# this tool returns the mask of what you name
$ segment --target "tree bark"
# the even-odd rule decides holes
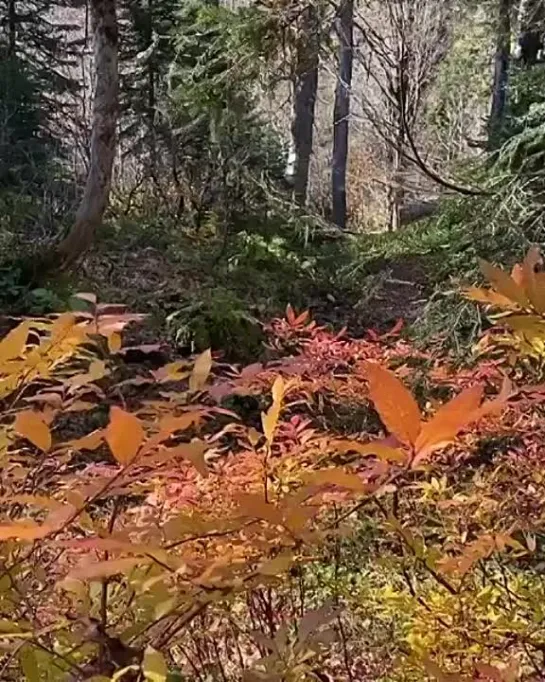
[[[59,244],[57,252],[63,267],[71,265],[91,246],[108,204],[116,146],[116,130],[118,115],[118,28],[116,10],[116,0],[91,0],[92,29],[94,41],[94,64],[96,79],[93,106],[90,161],[86,185],[73,227],[65,239]]]
[[[353,36],[354,14],[354,0],[342,0],[337,21],[337,31],[339,39],[339,69],[335,95],[332,167],[332,218],[334,223],[342,229],[346,229],[347,211],[346,182],[348,150],[350,100],[353,66]]]
[[[503,124],[505,112],[507,93],[511,45],[511,8],[512,0],[498,0],[497,34],[492,101],[489,123],[489,145],[493,145]]]
[[[538,54],[543,45],[543,35],[545,27],[545,0],[521,0],[518,13],[519,33],[518,44],[522,61],[526,66],[530,66],[536,63],[538,58]]]
[[[302,205],[306,204],[309,175],[310,161],[312,154],[313,144],[314,117],[318,83],[319,51],[319,19],[317,10],[314,5],[310,4],[301,12],[301,23],[298,34],[296,49],[296,59],[294,79],[294,95],[293,118],[291,129],[292,140],[289,166],[286,173],[287,179],[292,187],[295,200]]]
[[[13,58],[16,53],[17,29],[17,13],[15,0],[9,0],[8,5],[8,41],[7,58]]]

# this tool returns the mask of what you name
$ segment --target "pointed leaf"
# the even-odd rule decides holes
[[[485,276],[495,289],[499,293],[520,306],[524,308],[528,307],[529,301],[527,296],[524,290],[508,273],[501,269],[496,267],[487,261],[481,260],[480,265],[481,270]]]
[[[23,673],[27,682],[40,682],[41,677],[35,653],[35,648],[28,644],[26,644],[19,650],[19,659]]]
[[[111,354],[115,354],[115,353],[119,352],[122,346],[122,340],[121,336],[118,332],[114,332],[109,335],[107,339],[108,349]]]
[[[308,476],[308,482],[315,485],[333,485],[358,492],[367,492],[367,486],[360,478],[357,474],[348,472],[341,468],[336,468],[332,469],[326,469],[314,472]]]
[[[390,432],[396,436],[400,441],[414,445],[421,429],[421,417],[419,407],[411,394],[394,374],[375,363],[367,362],[365,366],[365,372],[369,385],[370,396],[384,424]]]
[[[20,436],[25,438],[42,451],[47,452],[51,448],[52,440],[49,427],[45,422],[42,413],[29,410],[17,414],[13,427],[15,432]]]
[[[116,406],[112,406],[110,413],[110,422],[105,432],[105,438],[116,461],[120,464],[124,466],[134,460],[145,437],[143,426],[138,418]]]
[[[481,303],[486,304],[505,309],[512,309],[516,308],[516,304],[512,300],[493,290],[474,287],[468,287],[462,291],[464,296],[469,299]]]
[[[0,343],[0,363],[16,358],[21,356],[26,346],[29,330],[29,322],[23,322],[14,329],[9,332]]]
[[[431,420],[423,425],[421,432],[416,442],[415,447],[418,454],[414,464],[436,449],[452,441],[460,431],[473,421],[478,413],[483,393],[483,385],[477,385],[465,390],[448,403],[442,406]]]
[[[168,666],[162,654],[151,647],[148,646],[145,650],[142,665],[142,669],[145,679],[151,682],[166,682],[168,671]]]
[[[189,381],[189,388],[193,391],[201,390],[204,386],[210,373],[212,366],[212,359],[211,350],[209,349],[198,356],[195,362]]]
[[[276,576],[286,572],[291,566],[293,562],[293,556],[288,553],[286,554],[281,554],[274,558],[265,562],[259,566],[258,571],[261,575]]]
[[[342,452],[347,452],[354,451],[361,455],[366,456],[374,455],[381,460],[395,462],[403,465],[407,460],[407,453],[402,450],[393,447],[382,442],[374,442],[366,444],[362,444],[356,441],[336,441],[333,445]]]
[[[178,457],[182,457],[190,462],[202,477],[209,477],[209,472],[205,457],[207,447],[203,440],[195,440],[189,443],[183,443],[173,448],[170,448],[164,451],[169,456],[173,458]]]
[[[267,412],[261,414],[262,425],[264,434],[269,444],[271,444],[274,438],[274,434],[277,426],[280,415],[285,389],[283,378],[279,375],[275,380],[272,389],[272,393],[273,401],[271,406]]]
[[[135,566],[149,563],[153,560],[141,557],[129,557],[127,558],[121,558],[105,561],[93,562],[86,562],[72,570],[67,577],[71,580],[93,580],[120,574],[128,574]]]

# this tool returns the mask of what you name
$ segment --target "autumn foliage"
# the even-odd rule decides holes
[[[291,680],[347,679],[538,680],[543,663],[543,586],[540,575],[543,492],[543,386],[528,384],[512,353],[538,348],[529,331],[544,323],[545,297],[538,253],[534,250],[510,275],[486,263],[482,266],[494,289],[469,289],[466,295],[506,312],[473,363],[462,369],[416,348],[401,337],[401,324],[385,336],[371,331],[364,340],[334,333],[288,308],[285,318],[267,324],[269,361],[242,368],[228,366],[210,352],[156,366],[145,360],[150,346],[137,349],[144,359],[131,370],[121,338],[126,326],[141,319],[117,306],[99,306],[93,296],[83,295],[91,312],[21,322],[0,342],[0,393],[2,400],[0,538],[0,680],[59,680]],[[507,327],[519,334],[504,353],[491,341]],[[350,577],[354,537],[360,537],[359,578]],[[374,624],[357,633],[362,608]],[[360,580],[365,570],[380,565],[372,583]],[[315,576],[330,575],[320,590]]]

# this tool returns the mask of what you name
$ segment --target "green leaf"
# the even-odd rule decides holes
[[[33,647],[29,645],[24,645],[19,652],[19,661],[26,680],[29,682],[40,682],[41,678],[35,654],[35,651]]]
[[[151,647],[147,647],[144,654],[142,668],[145,679],[151,682],[166,682],[168,672],[168,668],[165,660],[162,654]]]

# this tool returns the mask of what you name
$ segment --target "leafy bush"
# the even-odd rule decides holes
[[[416,350],[395,331],[358,340],[325,329],[291,308],[264,328],[277,361],[243,368],[214,364],[211,352],[132,374],[123,361],[122,329],[142,318],[116,306],[97,306],[94,296],[84,294],[90,312],[22,322],[0,342],[0,365],[2,498],[0,502],[0,630],[2,679],[13,680],[145,679],[160,682],[194,674],[214,680],[317,680],[329,672],[337,678],[398,680],[451,679],[530,680],[538,668],[542,645],[542,451],[543,445],[542,386],[513,385],[511,355],[526,347],[494,347],[471,368],[453,368],[446,359]],[[496,291],[469,290],[469,296],[508,309],[508,324],[519,318],[522,338],[542,320],[545,307],[536,251],[510,275],[489,265],[483,266]],[[253,409],[239,410],[241,399],[254,400]]]

